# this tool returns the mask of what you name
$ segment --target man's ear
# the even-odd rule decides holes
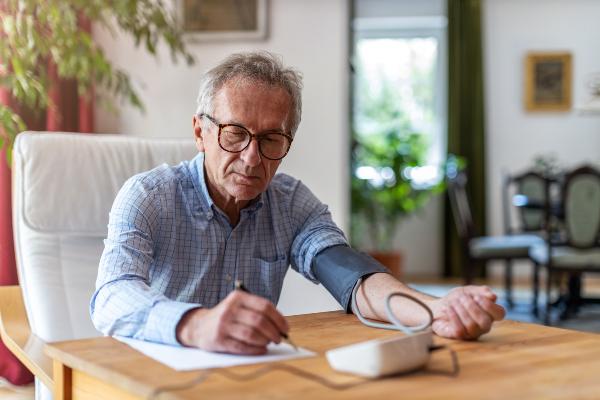
[[[203,140],[202,122],[200,117],[194,114],[193,119],[193,127],[195,139],[196,146],[199,152],[204,152],[205,150]]]

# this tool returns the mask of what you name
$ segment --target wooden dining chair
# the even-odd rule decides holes
[[[555,218],[559,218],[561,211],[560,205],[551,200],[551,189],[553,185],[558,186],[555,179],[532,170],[505,176],[503,182],[502,200],[504,229],[505,235],[515,235],[532,234],[544,239],[548,224],[556,222]],[[533,261],[532,280],[532,291],[533,295],[532,306],[533,315],[538,316],[538,306],[540,265]],[[510,285],[513,273],[513,266],[511,262],[506,262],[506,278]],[[547,213],[550,209],[551,214]]]
[[[533,260],[547,269],[545,324],[552,323],[551,308],[555,302],[551,295],[553,286],[558,286],[561,295],[560,283],[565,275],[582,279],[585,273],[600,273],[600,171],[589,165],[584,165],[573,170],[565,175],[562,193],[562,201],[564,212],[561,232],[555,232],[552,224],[544,246],[538,246],[530,250],[530,255]],[[600,298],[584,297],[577,291],[571,291],[567,300],[567,306],[577,306],[589,303],[600,303]]]
[[[544,239],[537,235],[528,233],[494,236],[475,236],[475,227],[473,222],[471,210],[466,188],[467,184],[467,177],[465,169],[460,171],[452,169],[448,171],[446,175],[447,189],[453,216],[458,232],[463,250],[463,275],[466,284],[472,284],[477,262],[482,261],[486,265],[489,260],[505,260],[505,293],[508,306],[512,307],[514,303],[512,297],[512,263],[516,260],[528,260],[530,247],[544,245]],[[533,298],[533,303],[537,304],[537,298]]]

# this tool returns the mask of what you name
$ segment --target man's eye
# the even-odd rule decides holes
[[[270,143],[281,143],[285,141],[285,137],[281,135],[277,134],[278,135],[266,135],[261,139],[264,141]]]
[[[225,132],[224,133],[233,137],[244,137],[247,135],[245,131],[241,130],[231,129],[227,129],[223,131]]]

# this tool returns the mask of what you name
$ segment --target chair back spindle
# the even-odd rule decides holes
[[[448,194],[453,215],[461,241],[467,244],[474,234],[474,227],[473,220],[466,189],[467,177],[465,171],[460,171],[453,175],[447,177],[447,185]]]

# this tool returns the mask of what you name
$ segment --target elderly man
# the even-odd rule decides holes
[[[274,55],[263,53],[234,54],[206,73],[201,81],[197,111],[193,118],[193,128],[199,155],[176,166],[161,166],[128,180],[117,196],[110,214],[109,230],[100,264],[96,288],[90,307],[94,324],[102,332],[169,344],[199,347],[205,350],[249,354],[262,354],[270,342],[278,343],[289,329],[285,318],[275,309],[289,264],[312,282],[321,282],[346,310],[350,310],[351,292],[362,277],[356,298],[358,308],[366,318],[386,320],[384,300],[391,292],[403,292],[418,298],[432,309],[434,319],[432,327],[436,334],[450,338],[474,339],[489,331],[493,321],[504,318],[504,309],[495,303],[496,297],[489,288],[472,286],[456,288],[443,298],[435,298],[413,290],[391,276],[374,260],[350,248],[342,232],[332,221],[329,211],[302,182],[284,174],[274,175],[289,150],[301,118],[301,77],[295,70],[285,67]],[[421,324],[427,316],[419,306],[399,296],[392,302],[392,309],[402,323],[409,325]],[[234,281],[243,280],[249,292],[235,290]]]

